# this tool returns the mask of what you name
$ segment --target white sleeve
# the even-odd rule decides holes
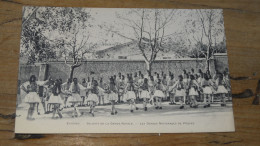
[[[36,81],[36,83],[38,86],[42,86],[46,84],[48,81],[48,80],[44,81]]]
[[[218,87],[219,83],[219,77],[218,79],[217,77],[215,85],[216,84]]]
[[[98,86],[99,87],[97,87],[99,91],[104,92],[105,90]]]
[[[25,87],[26,89],[29,84],[30,84],[29,81],[28,81],[24,82],[24,83],[20,85],[20,88]]]
[[[82,90],[86,90],[87,88],[82,85],[78,83],[78,85],[81,91]]]
[[[61,86],[61,90],[64,91],[65,91],[65,84],[64,82]]]
[[[172,88],[175,88],[179,82],[180,81],[176,81],[174,85],[173,84]]]
[[[69,88],[69,91],[72,92],[72,83]]]
[[[198,88],[199,86],[199,85],[197,81],[193,82],[195,83]]]

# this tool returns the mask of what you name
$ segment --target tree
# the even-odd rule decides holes
[[[49,34],[54,34],[57,36],[52,41],[56,44],[55,48],[57,48],[57,52],[64,58],[64,63],[70,67],[70,73],[69,78],[72,79],[73,77],[74,71],[77,67],[81,66],[83,59],[85,59],[84,55],[90,51],[95,45],[89,42],[90,35],[87,30],[91,27],[89,21],[91,18],[90,13],[86,9],[78,8],[46,8],[43,12],[43,18],[45,26],[47,29]]]
[[[73,77],[74,71],[77,67],[81,66],[83,59],[85,59],[84,56],[87,53],[91,52],[94,47],[95,49],[96,44],[88,43],[89,36],[86,37],[85,35],[81,34],[79,34],[79,31],[76,31],[71,38],[65,41],[66,40],[63,40],[59,41],[59,47],[61,50],[61,52],[64,56],[65,64],[69,66],[70,68],[70,73],[69,78],[72,79]],[[71,63],[67,60],[69,59],[72,59]],[[78,36],[82,36],[82,38],[80,37]]]
[[[204,37],[205,37],[207,41],[207,45],[206,60],[206,70],[208,71],[210,70],[209,65],[210,58],[214,55],[211,53],[213,49],[212,44],[213,46],[213,42],[212,38],[216,36],[221,32],[223,33],[224,28],[223,23],[223,18],[221,12],[221,11],[216,10],[212,9],[208,10],[206,9],[204,10],[196,10],[199,18],[200,26],[202,27],[202,31],[204,35],[201,36]],[[221,25],[223,27],[218,27],[217,25]]]
[[[215,42],[215,46],[213,46],[212,55],[215,53],[227,53],[227,51],[225,39],[222,39],[224,40],[218,43]]]
[[[167,53],[174,53],[176,58],[185,58],[190,57],[189,48],[190,47],[189,44],[186,43],[186,40],[181,37],[179,37],[179,35],[174,36],[176,37],[171,37],[167,39],[167,42],[165,46],[164,47],[164,52]]]
[[[223,46],[225,41],[224,29],[222,12],[221,10],[211,9],[204,9],[202,10],[192,10],[186,15],[190,17],[186,20],[184,28],[185,32],[186,33],[182,36],[188,41],[186,42],[196,42],[192,44],[191,43],[190,57],[195,58],[201,58],[199,57],[205,58],[206,64],[205,70],[210,70],[209,66],[209,62],[210,60],[216,52],[221,51],[219,52],[224,52],[225,47]],[[223,47],[220,47],[221,45],[221,41]]]
[[[26,49],[21,49],[20,57],[27,57],[27,64],[33,64],[36,62],[45,62],[49,60],[49,59],[53,59],[57,58],[55,53],[52,49],[52,47],[48,39],[43,35],[43,31],[44,29],[42,25],[41,26],[42,22],[36,15],[38,8],[27,8],[32,11],[32,12],[27,15],[23,15],[22,27],[21,44],[21,48],[25,48]],[[24,8],[23,12],[24,14],[26,10]]]
[[[207,45],[204,44],[200,42],[197,42],[194,47],[190,50],[189,55],[189,57],[194,58],[204,58],[208,55],[206,55],[207,51]]]
[[[22,36],[25,38],[24,44],[28,46],[32,46],[27,42],[32,40],[34,45],[29,53],[32,57],[33,55],[39,52],[44,52],[48,58],[64,58],[65,62],[70,68],[70,73],[69,78],[73,78],[74,69],[80,66],[84,58],[84,55],[89,52],[93,49],[95,45],[89,41],[90,35],[87,30],[91,27],[89,21],[91,18],[90,13],[85,9],[79,8],[43,7],[37,8],[29,7],[25,7],[29,10],[29,15],[24,19],[23,24],[24,32]],[[27,23],[35,25],[27,27]],[[36,55],[41,57],[41,55]],[[28,51],[28,49],[25,50]]]
[[[131,30],[131,34],[125,34],[120,30],[107,29],[107,30],[124,38],[128,39],[137,43],[137,46],[140,52],[144,58],[146,65],[146,69],[148,74],[151,75],[152,69],[152,65],[154,62],[159,51],[163,51],[165,48],[166,42],[168,37],[174,34],[169,34],[166,30],[168,26],[172,20],[175,11],[173,10],[146,9],[133,9],[123,14],[118,14],[119,21],[120,19],[123,25],[127,27]]]

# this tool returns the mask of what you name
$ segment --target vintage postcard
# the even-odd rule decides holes
[[[231,91],[225,33],[224,28],[223,13],[222,9],[152,9],[120,8],[94,8],[50,7],[23,7],[23,13],[20,52],[16,118],[15,127],[15,133],[180,133],[203,132],[231,132],[235,130],[234,125]]]

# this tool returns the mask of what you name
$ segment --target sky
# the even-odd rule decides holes
[[[102,44],[97,46],[96,50],[101,50],[114,45],[112,44],[116,44],[130,42],[131,40],[122,37],[114,33],[108,33],[106,28],[112,28],[112,30],[118,31],[122,34],[126,36],[131,38],[135,38],[134,36],[134,32],[132,28],[126,25],[126,21],[123,20],[117,17],[119,14],[123,18],[130,19],[136,21],[141,19],[135,14],[127,14],[132,9],[114,8],[83,8],[90,13],[92,19],[88,20],[92,27],[86,29],[82,29],[78,35],[79,41],[85,35],[89,35],[89,39],[88,42]],[[175,34],[170,36],[177,41],[181,38],[184,38],[185,42],[194,45],[196,42],[194,38],[201,35],[202,28],[197,25],[201,24],[197,21],[198,22],[194,28],[191,22],[194,20],[199,20],[196,9],[190,10],[192,9],[176,9],[174,15],[172,19],[168,24],[165,30],[165,34]],[[219,42],[223,40],[224,34],[224,24],[220,25],[215,25],[215,28],[220,29],[222,32],[216,37],[216,41]],[[65,36],[60,36],[56,31],[52,31],[50,32],[45,32],[46,37],[52,40]],[[32,7],[25,7],[25,11],[24,15],[27,16],[31,11]],[[222,17],[222,10],[217,9],[214,11],[219,12],[218,18]],[[173,10],[170,9],[162,9],[163,13],[167,13]],[[145,29],[148,30],[148,22],[146,26],[145,24]],[[152,12],[155,9],[147,9]],[[206,42],[206,40],[204,37],[203,41]],[[190,33],[192,29],[194,33]]]
[[[131,41],[128,39],[122,38],[122,37],[115,34],[116,35],[109,35],[103,30],[99,29],[98,25],[99,26],[104,24],[109,26],[110,25],[114,26],[115,30],[119,30],[121,34],[124,34],[132,38],[135,38],[133,34],[133,29],[123,24],[122,20],[118,18],[116,14],[121,14],[121,15],[126,17],[126,18],[134,20],[138,18],[138,20],[140,19],[138,16],[133,14],[131,15],[123,14],[130,10],[131,9],[125,9],[103,8],[96,8],[90,10],[91,16],[95,19],[90,23],[93,23],[94,27],[94,29],[92,29],[93,38],[95,38],[98,40],[96,41],[105,39],[109,43],[121,43]],[[171,22],[167,25],[166,29],[165,34],[176,34],[171,36],[172,37],[176,39],[180,37],[184,37],[190,39],[190,40],[193,44],[196,42],[193,38],[193,36],[199,36],[201,35],[201,31],[199,30],[203,29],[200,27],[200,29],[196,28],[194,29],[196,30],[195,34],[189,34],[184,30],[191,27],[187,23],[188,20],[199,20],[196,10],[181,9],[177,9],[173,17]],[[220,36],[216,37],[217,41],[222,41],[224,36],[224,27],[223,25],[215,25],[216,29],[217,27],[222,30],[223,30],[223,32],[218,35]],[[161,9],[166,12],[172,11],[171,9]],[[215,10],[220,12],[222,11],[220,10]],[[147,25],[145,29],[148,27]]]

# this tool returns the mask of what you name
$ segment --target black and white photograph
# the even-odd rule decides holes
[[[235,131],[233,113],[228,61],[223,13],[223,9],[158,9],[124,8],[86,8],[64,7],[32,7],[28,6],[23,8],[17,95],[15,133],[183,133],[206,132],[230,132]]]

